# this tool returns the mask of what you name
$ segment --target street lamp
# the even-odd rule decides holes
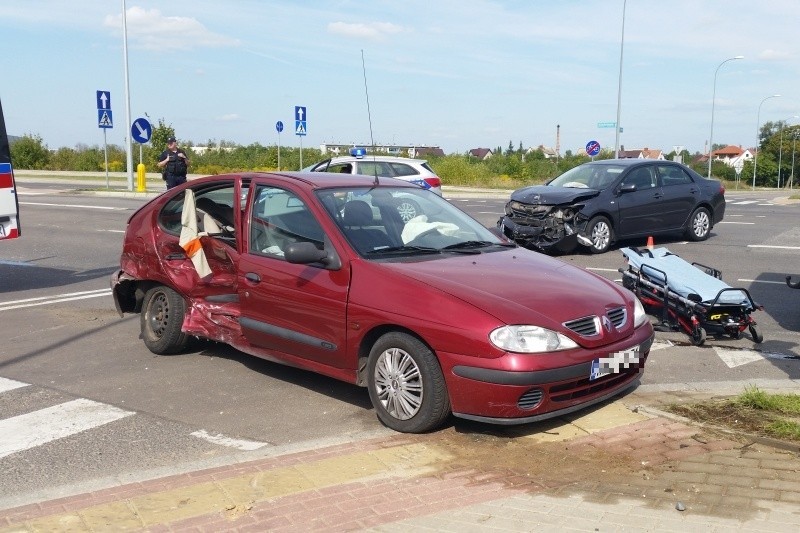
[[[744,58],[744,56],[738,55],[725,60],[719,64],[715,71],[712,98],[711,127],[709,142],[708,178],[711,178],[712,155],[713,149],[713,138],[714,120],[715,98],[717,75],[720,68],[727,62]]]
[[[796,142],[798,135],[798,131],[793,131],[793,142],[792,159],[791,174],[789,184],[790,190],[792,189],[793,185],[794,168],[795,162],[795,154]]]
[[[779,151],[778,174],[777,188],[780,189],[781,183],[781,174],[782,152],[782,147],[783,129],[784,123],[793,118],[800,118],[797,114],[793,116],[788,118],[784,121],[781,121],[780,126],[780,136]]]
[[[757,118],[756,141],[754,159],[753,182],[752,187],[755,191],[756,172],[757,164],[757,157],[759,149],[759,136],[760,114],[761,107],[764,102],[769,99],[779,97],[782,95],[776,94],[767,97],[762,100],[759,105],[758,110]]]
[[[624,39],[625,16],[626,4],[626,0],[623,0],[622,27],[620,50],[619,77],[618,82],[618,90],[617,111],[615,128],[616,126],[615,143],[615,158],[619,160],[620,132],[621,102],[622,71],[623,61]]]

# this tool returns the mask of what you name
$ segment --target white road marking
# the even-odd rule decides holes
[[[85,291],[60,295],[41,297],[12,301],[0,302],[0,311],[16,309],[64,302],[97,297],[107,296],[111,294],[111,288],[89,291]]]
[[[78,399],[72,401],[0,421],[0,458],[69,436],[122,419],[135,413],[87,399]]]
[[[0,377],[0,393],[24,387],[29,385],[29,384],[21,382],[6,378]]]
[[[244,451],[253,451],[269,445],[269,443],[239,439],[230,438],[220,434],[215,435],[211,435],[205,430],[201,430],[191,433],[191,435],[215,444],[235,448]]]
[[[68,204],[43,203],[33,202],[19,202],[20,205],[39,206],[63,207],[74,208],[92,209],[109,210],[128,210],[128,208],[117,207],[84,205]]]
[[[740,222],[726,221],[722,221],[718,223],[721,224],[729,224],[748,225],[753,225],[756,223],[752,222]]]
[[[586,270],[604,272],[618,272],[618,269],[605,268],[593,267],[586,267]]]
[[[762,200],[748,200],[746,201],[737,201],[732,204],[733,205],[747,205],[757,203]]]
[[[728,367],[732,368],[758,361],[765,359],[760,353],[752,350],[734,350],[716,347],[714,349],[717,354]]]
[[[748,245],[749,248],[756,248],[779,249],[800,250],[800,246],[791,246],[769,245]]]
[[[654,341],[651,347],[651,352],[656,351],[661,349],[665,349],[673,347],[674,345],[671,341],[667,340],[659,341],[661,340],[657,340],[655,341]]]
[[[741,282],[754,283],[775,284],[781,285],[785,285],[785,281],[772,281],[764,280],[744,279],[738,279],[737,281]]]

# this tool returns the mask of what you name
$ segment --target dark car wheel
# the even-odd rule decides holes
[[[613,240],[613,230],[608,219],[601,216],[599,216],[592,219],[589,223],[586,230],[586,234],[593,244],[590,247],[591,252],[597,254],[605,253],[610,247]]]
[[[148,290],[144,297],[142,309],[140,317],[142,338],[147,348],[152,352],[159,355],[175,353],[184,349],[187,345],[189,337],[181,331],[185,313],[185,303],[182,297],[169,287],[159,285]]]
[[[391,332],[380,337],[371,350],[368,365],[368,385],[371,401],[381,422],[391,429],[406,433],[423,433],[438,428],[450,414],[450,404],[443,375],[437,359],[430,349],[418,339],[405,333]]]
[[[690,223],[687,232],[688,238],[693,241],[701,241],[707,239],[709,235],[711,227],[711,220],[710,213],[705,207],[699,207],[691,214]]]
[[[410,220],[418,215],[419,211],[419,205],[415,202],[411,200],[405,199],[401,199],[396,208],[400,216],[404,223],[408,222]]]

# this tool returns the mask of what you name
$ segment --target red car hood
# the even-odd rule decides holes
[[[563,332],[562,323],[591,315],[604,316],[609,309],[627,306],[629,319],[622,336],[632,334],[633,295],[610,281],[568,263],[524,249],[517,249],[476,255],[459,255],[432,261],[384,263],[384,267],[445,292],[490,314],[507,324],[535,324]]]

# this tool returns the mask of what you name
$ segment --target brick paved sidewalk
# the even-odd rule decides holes
[[[756,444],[738,442],[664,416],[649,416],[624,407],[642,398],[632,395],[594,410],[549,423],[508,430],[476,426],[476,431],[459,433],[452,428],[430,435],[401,435],[295,453],[95,491],[91,493],[0,511],[0,531],[346,531],[353,530],[522,531],[605,530],[624,531],[800,531],[800,459],[797,454]]]

